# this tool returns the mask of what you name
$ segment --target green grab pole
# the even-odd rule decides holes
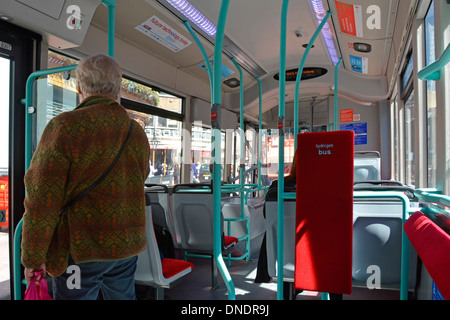
[[[184,21],[183,23],[190,34],[193,38],[197,45],[200,50],[206,65],[210,83],[211,93],[211,99],[213,95],[212,89],[213,91],[213,82],[212,84],[213,77],[211,65],[210,65],[208,56],[207,55],[205,50],[198,37],[193,30],[188,21]]]
[[[114,44],[115,38],[114,40],[115,34],[115,16],[116,0],[102,0],[103,3],[107,6],[108,10],[108,54],[110,57],[114,57]]]
[[[14,271],[14,299],[17,300],[21,300],[21,274],[21,239],[23,220],[21,219],[18,224],[15,231],[14,236],[14,267],[13,265]]]
[[[213,229],[213,233],[214,237],[213,242],[213,251],[214,259],[227,288],[229,300],[235,300],[235,289],[234,284],[224,262],[221,252],[221,156],[220,152],[221,148],[221,134],[219,129],[216,128],[212,130],[212,142],[213,144],[212,155],[214,159],[213,168],[213,192],[214,206]],[[213,95],[212,104],[221,105],[221,68],[222,60],[223,40],[226,18],[229,5],[229,0],[223,0],[220,9],[216,32],[214,56],[213,81]]]
[[[259,78],[255,78],[258,84],[259,92],[258,90],[259,98],[259,112],[258,143],[258,175],[257,184],[259,189],[262,189],[261,176],[261,172],[262,144],[262,86],[261,82]]]
[[[237,69],[239,73],[240,83],[240,164],[239,168],[240,176],[240,184],[242,188],[244,185],[245,157],[244,155],[245,151],[245,139],[244,135],[245,133],[244,126],[243,95],[244,97],[243,88],[243,73],[241,68],[238,64],[233,57],[231,60]],[[243,193],[241,190],[241,218],[243,218],[244,212],[244,200]]]
[[[403,205],[402,218],[402,231],[401,254],[401,267],[400,300],[408,300],[409,269],[409,240],[403,227],[405,223],[409,216],[409,201],[405,194],[400,192],[387,192],[383,191],[377,192],[369,192],[357,191],[359,192],[354,192],[353,197],[356,198],[372,198],[376,199],[387,198],[396,198],[401,200]]]
[[[338,129],[338,114],[337,116],[338,108],[338,68],[342,61],[342,58],[340,58],[337,63],[335,67],[334,82],[334,130],[337,131]]]
[[[277,230],[277,259],[278,263],[277,274],[277,300],[283,300],[283,276],[284,256],[283,251],[284,245],[283,241],[284,227],[284,202],[283,198],[284,190],[284,128],[285,106],[285,98],[286,48],[287,8],[288,10],[289,0],[283,0],[281,12],[280,31],[280,63],[279,70],[279,118],[278,122],[279,134],[279,149],[278,178],[277,211],[277,219],[278,223]]]
[[[331,14],[331,11],[327,11],[326,15],[324,17],[314,33],[305,50],[305,52],[302,57],[301,62],[299,66],[297,74],[295,87],[294,104],[294,150],[298,149],[297,148],[298,121],[299,103],[299,90],[301,78],[306,59],[309,54],[311,48]],[[280,79],[282,78],[280,72]]]
[[[418,73],[418,78],[422,80],[439,80],[440,78],[440,71],[450,60],[450,45],[449,43],[440,58],[434,61],[434,62],[420,70]]]

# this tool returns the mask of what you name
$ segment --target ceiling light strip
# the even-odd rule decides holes
[[[196,25],[203,31],[210,36],[214,38],[216,33],[216,26],[210,21],[199,11],[191,4],[186,0],[165,0],[182,14]]]
[[[324,26],[321,32],[324,41],[331,61],[333,65],[336,65],[339,59],[338,53],[337,53],[330,27],[328,21]],[[311,8],[313,10],[315,21],[316,19],[318,26],[326,15],[326,11],[324,8],[321,0],[309,0]]]

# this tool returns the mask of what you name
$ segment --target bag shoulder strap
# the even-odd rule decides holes
[[[114,160],[101,176],[93,183],[87,188],[85,189],[81,192],[75,197],[66,204],[61,210],[59,214],[61,216],[66,209],[84,197],[93,189],[102,182],[112,169],[118,161],[121,155],[130,136],[133,128],[133,124],[134,120],[130,119],[130,125],[128,133],[125,140],[120,149]]]

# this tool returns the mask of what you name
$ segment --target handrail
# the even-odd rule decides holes
[[[449,43],[439,59],[435,60],[435,61],[418,72],[418,78],[422,80],[439,80],[440,78],[440,71],[450,60],[450,45]]]
[[[282,6],[281,14],[280,43],[279,100],[279,120],[278,127],[280,131],[279,136],[279,159],[278,182],[278,201],[277,208],[278,212],[277,250],[277,261],[284,261],[283,246],[284,222],[283,224],[284,200],[289,195],[284,192],[284,147],[284,137],[285,97],[286,48],[286,33],[288,0],[284,0]],[[316,30],[308,44],[298,69],[295,87],[294,112],[294,149],[297,149],[298,119],[299,88],[304,65],[309,52],[315,40],[320,33],[327,20],[330,16],[332,12],[328,11]],[[283,300],[283,268],[277,268],[277,299]]]
[[[415,189],[414,193],[416,197],[423,201],[439,204],[450,208],[450,197],[445,195],[440,194],[440,193],[441,192],[436,189]]]
[[[227,268],[226,267],[222,256],[221,247],[221,235],[219,231],[221,230],[221,194],[220,190],[221,186],[221,156],[220,152],[221,148],[221,131],[217,128],[212,128],[212,142],[213,144],[212,155],[214,159],[213,166],[213,182],[214,190],[213,194],[214,204],[213,232],[214,236],[213,247],[213,252],[214,258],[227,288],[229,300],[235,300],[235,287]],[[223,0],[221,4],[218,20],[216,32],[214,56],[213,83],[213,89],[212,106],[217,105],[221,109],[221,71],[222,57],[223,41],[226,18],[230,0]]]
[[[335,67],[334,82],[334,130],[337,131],[339,130],[338,125],[338,68],[342,61],[342,56],[338,61]]]
[[[294,150],[298,149],[297,148],[298,121],[299,105],[299,88],[304,67],[306,60],[311,48],[331,14],[331,11],[328,11],[317,28],[308,44],[302,57],[301,62],[299,66],[297,74],[295,87],[294,104]],[[283,73],[283,77],[285,77],[285,73]],[[280,79],[282,77],[280,72]],[[337,66],[340,64],[338,62]]]
[[[208,56],[207,55],[205,50],[198,37],[193,30],[188,21],[184,21],[184,24],[186,28],[190,34],[193,38],[201,52],[202,55],[205,62],[205,63],[209,77],[210,86],[211,94],[211,98],[212,100],[213,92],[213,77],[211,65],[210,65]]]
[[[25,129],[25,173],[28,169],[32,158],[31,134],[32,120],[31,115],[34,111],[29,109],[32,107],[32,94],[33,84],[36,79],[40,77],[62,72],[75,70],[77,65],[66,66],[42,70],[38,70],[30,74],[26,81],[25,98],[21,101],[25,106],[26,110]],[[20,249],[23,220],[21,219],[16,227],[14,234],[14,297],[16,301],[21,299],[20,285],[21,283],[21,274],[20,270],[21,262],[21,258]],[[102,0],[102,2],[108,9],[108,55],[112,57],[114,56],[115,15],[116,0]]]
[[[279,154],[278,187],[278,193],[277,197],[278,201],[277,210],[278,210],[277,215],[278,222],[277,231],[277,261],[284,261],[283,245],[284,225],[283,212],[284,214],[284,203],[283,199],[284,189],[284,142],[284,129],[285,106],[286,58],[286,41],[287,19],[287,13],[289,0],[283,0],[281,12],[280,35],[280,42],[279,91],[279,114],[278,127],[280,131],[279,134]],[[283,300],[283,268],[277,268],[277,300]]]

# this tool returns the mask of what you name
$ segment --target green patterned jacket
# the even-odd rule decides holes
[[[66,270],[69,254],[77,262],[121,260],[137,254],[145,248],[145,206],[144,183],[149,173],[149,161],[150,149],[147,137],[141,125],[135,122],[132,133],[119,160],[105,179],[86,196],[65,211],[60,218],[59,213],[63,206],[95,181],[113,161],[127,135],[131,121],[125,109],[113,100],[100,97],[91,97],[86,99],[73,111],[65,112],[54,118],[46,126],[25,177],[26,196],[22,238],[22,264],[29,268],[36,268],[45,263],[48,273],[53,276],[58,276]]]

